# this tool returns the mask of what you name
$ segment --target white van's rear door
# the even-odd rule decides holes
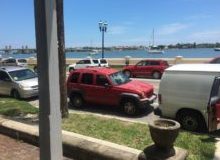
[[[211,95],[210,94],[210,99],[208,107],[208,128],[209,132],[214,131],[220,129],[220,77],[216,77],[218,78],[215,78],[212,88]]]

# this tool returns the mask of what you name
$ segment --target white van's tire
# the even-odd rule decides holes
[[[177,115],[177,119],[180,123],[183,129],[191,131],[204,131],[206,127],[204,119],[201,114],[196,112],[197,111],[184,110],[180,112]]]

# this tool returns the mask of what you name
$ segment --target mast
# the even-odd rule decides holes
[[[153,29],[153,34],[152,32],[153,36],[152,34],[153,38],[153,45],[152,45],[154,48],[154,27]]]

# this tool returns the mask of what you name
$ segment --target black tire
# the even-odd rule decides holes
[[[125,70],[124,73],[126,76],[130,78],[132,75],[131,76],[131,71],[127,70]]]
[[[160,79],[161,77],[161,73],[157,71],[156,71],[152,73],[152,77],[155,79]]]
[[[16,90],[14,90],[11,92],[11,96],[16,99],[20,99],[21,98],[19,92]]]
[[[71,105],[74,107],[78,108],[82,108],[84,103],[84,101],[81,95],[77,94],[72,94],[70,98]]]
[[[121,106],[124,113],[129,116],[133,116],[138,114],[139,110],[137,106],[137,103],[133,100],[129,99],[125,99],[125,101],[124,99],[121,105],[123,106]]]
[[[33,69],[36,74],[38,70],[37,67],[38,66],[33,66],[35,67]]]
[[[75,69],[71,67],[70,69],[69,67],[69,72],[71,72]]]
[[[201,114],[195,111],[185,110],[183,111],[182,111],[178,113],[176,118],[180,123],[183,129],[191,131],[205,131],[207,129],[206,126],[205,121]]]

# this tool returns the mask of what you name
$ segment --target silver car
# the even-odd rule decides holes
[[[0,67],[0,95],[6,95],[11,96],[18,99],[21,98],[27,98],[31,97],[38,96],[38,81],[37,74],[32,71],[32,70],[22,67],[8,66],[3,66],[5,67]]]

